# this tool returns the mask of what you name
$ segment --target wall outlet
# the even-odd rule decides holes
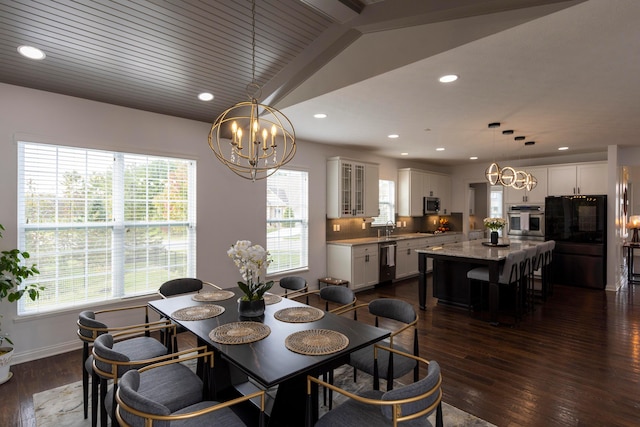
[[[366,228],[366,224],[364,221],[361,226],[361,227],[364,231]]]

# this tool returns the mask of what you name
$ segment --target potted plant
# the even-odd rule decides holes
[[[44,288],[36,283],[31,283],[23,286],[23,280],[40,273],[35,265],[29,266],[22,265],[30,256],[28,252],[20,251],[19,249],[3,250],[0,257],[0,302],[6,300],[10,302],[14,302],[20,300],[25,294],[32,300],[36,300]],[[0,383],[6,382],[12,375],[9,371],[10,364],[13,354],[13,347],[3,345],[5,340],[9,345],[14,345],[10,338],[2,332],[0,322]],[[0,238],[2,238],[2,232],[4,228],[0,223]],[[0,314],[0,321],[2,317]]]
[[[263,297],[266,292],[274,285],[274,281],[264,281],[268,267],[272,261],[270,253],[264,249],[261,245],[252,245],[251,241],[245,240],[238,240],[227,252],[239,269],[240,273],[245,281],[239,281],[238,285],[244,294],[239,300],[238,305],[239,314],[244,317],[260,317],[264,312],[265,305]]]
[[[496,218],[484,218],[483,222],[485,227],[491,229],[490,237],[490,241],[492,245],[497,245],[498,241],[498,230],[502,229],[506,224],[506,220],[502,218],[494,217]]]

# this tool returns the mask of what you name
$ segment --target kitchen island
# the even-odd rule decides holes
[[[507,246],[485,246],[484,241],[477,240],[426,247],[416,250],[419,257],[419,304],[421,309],[426,309],[427,275],[427,258],[433,258],[433,295],[439,302],[467,307],[469,303],[469,292],[468,281],[466,276],[468,271],[479,266],[486,266],[489,270],[489,301],[490,321],[493,325],[498,323],[498,310],[500,301],[498,280],[501,267],[509,253],[538,245],[543,242],[527,241],[510,241]],[[507,241],[499,241],[500,245],[507,244]]]

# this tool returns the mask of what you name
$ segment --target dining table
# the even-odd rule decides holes
[[[526,240],[514,240],[500,239],[498,244],[493,244],[480,240],[474,240],[433,246],[416,249],[419,260],[418,297],[419,305],[422,310],[426,310],[427,284],[427,258],[434,259],[432,283],[434,297],[445,295],[451,295],[451,299],[462,296],[458,302],[462,302],[465,307],[468,303],[468,286],[466,276],[467,271],[478,266],[486,266],[489,273],[489,323],[494,326],[499,324],[498,317],[498,312],[500,304],[500,287],[498,282],[501,267],[505,262],[507,255],[512,252],[521,250],[544,243],[540,241]],[[439,274],[438,269],[446,264],[454,274]],[[441,288],[446,288],[443,292]]]
[[[318,386],[312,388],[312,397],[309,411],[307,411],[307,375],[320,376],[348,362],[350,353],[390,337],[390,331],[357,321],[348,316],[342,316],[311,307],[301,302],[274,294],[265,295],[266,305],[264,315],[257,318],[243,318],[238,313],[238,300],[243,294],[239,288],[230,288],[216,292],[223,295],[215,298],[199,294],[190,294],[150,301],[149,306],[161,316],[170,319],[195,335],[199,345],[206,345],[214,351],[214,366],[212,371],[210,388],[214,397],[220,400],[262,389],[267,391],[266,412],[269,426],[305,426],[306,416],[313,421],[318,419]],[[207,318],[197,313],[207,313]],[[317,337],[320,344],[313,344]],[[197,314],[190,317],[184,313]]]

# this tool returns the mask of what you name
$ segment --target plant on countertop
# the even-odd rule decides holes
[[[273,281],[263,282],[266,275],[267,269],[272,260],[269,252],[260,245],[252,245],[251,241],[245,240],[238,240],[227,252],[238,268],[245,282],[238,282],[238,285],[245,295],[240,298],[245,301],[256,301],[262,299],[264,294],[274,285]]]
[[[483,222],[485,227],[488,228],[493,231],[497,231],[503,228],[506,224],[506,220],[502,218],[494,217],[496,218],[484,218]]]
[[[19,300],[26,294],[31,300],[35,300],[40,296],[40,292],[45,288],[36,283],[31,283],[23,286],[23,280],[40,273],[35,264],[29,267],[22,264],[30,257],[28,252],[21,251],[17,249],[1,251],[0,260],[0,302],[6,298],[9,302],[14,302]],[[0,347],[5,340],[13,346],[13,342],[6,335],[2,334],[0,328]],[[0,230],[6,230],[0,223]],[[0,238],[2,238],[2,232],[0,231]]]

